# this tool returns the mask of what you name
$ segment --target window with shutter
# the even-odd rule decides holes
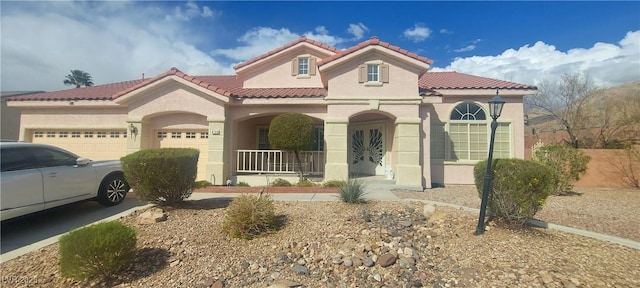
[[[358,79],[359,83],[363,83],[367,86],[382,86],[383,83],[389,83],[389,65],[384,63],[379,60],[374,61],[368,61],[358,67]]]
[[[316,75],[316,59],[310,55],[301,55],[293,59],[292,58],[291,69],[291,76],[298,76],[298,78],[307,78],[310,76]]]

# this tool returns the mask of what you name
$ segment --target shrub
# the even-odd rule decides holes
[[[297,187],[314,187],[318,185],[316,184],[311,181],[307,179],[301,181],[296,184]]]
[[[160,149],[146,149],[133,153],[121,158],[122,166],[126,179],[135,192],[137,196],[147,201],[162,204],[173,204],[181,202],[190,196],[195,183],[199,150],[190,148],[164,148]]]
[[[240,181],[242,182],[238,182],[236,186],[241,187],[250,187],[250,185],[246,182]]]
[[[495,159],[493,162],[493,177],[490,188],[489,200],[487,204],[488,211],[495,216],[511,222],[517,222],[523,224],[537,213],[545,203],[547,198],[554,191],[554,180],[553,171],[546,165],[535,161],[518,159]],[[474,171],[475,185],[481,198],[487,165],[487,160],[475,164]]]
[[[365,185],[361,181],[357,180],[349,180],[345,185],[340,187],[339,196],[338,194],[339,199],[346,203],[353,204],[365,203],[367,201],[364,197],[366,193],[365,189]]]
[[[235,238],[248,239],[252,239],[257,237],[264,233],[277,229],[277,218],[275,214],[275,209],[273,201],[269,195],[262,195],[258,196],[245,194],[238,197],[233,200],[225,211],[225,215],[222,226],[222,232],[228,236]]]
[[[325,182],[323,185],[323,187],[327,188],[338,187],[342,187],[346,185],[346,182],[341,180],[332,180]]]
[[[96,278],[108,279],[116,275],[116,273],[126,268],[133,262],[136,252],[136,234],[135,230],[117,221],[109,221],[77,229],[62,236],[59,241],[60,271],[62,276],[73,278],[77,280],[84,280]]]
[[[210,182],[205,180],[200,180],[202,181],[196,181],[194,184],[194,188],[203,188],[207,187],[212,186],[212,182],[211,184]]]
[[[271,184],[272,187],[291,187],[292,185],[290,182],[284,179],[280,178],[276,178]]]
[[[579,150],[569,146],[563,145],[545,145],[543,146],[535,147],[532,152],[532,158],[547,165],[552,169],[555,176],[555,189],[554,194],[559,195],[563,195],[572,190],[573,188],[572,182],[579,180],[582,175],[587,171],[587,165],[590,160],[590,157]]]

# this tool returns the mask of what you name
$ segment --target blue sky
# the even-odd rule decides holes
[[[69,89],[61,83],[72,68],[90,72],[96,85],[139,78],[143,72],[147,78],[175,67],[191,75],[233,74],[232,66],[294,40],[303,35],[341,49],[347,48],[376,35],[384,41],[434,60],[432,71],[453,70],[464,73],[535,85],[547,80],[554,81],[563,73],[586,73],[597,86],[607,87],[640,80],[640,1],[612,2],[523,2],[461,2],[457,1],[439,2],[339,2],[335,1],[315,2],[178,1],[144,2],[125,1],[23,2],[1,1],[1,87],[2,91]]]

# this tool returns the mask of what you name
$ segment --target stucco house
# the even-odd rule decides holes
[[[486,158],[490,131],[487,101],[498,92],[506,102],[497,129],[494,157],[524,157],[524,130],[523,97],[534,93],[537,87],[454,72],[427,72],[433,61],[374,38],[342,50],[302,37],[294,41],[235,66],[235,75],[191,76],[173,68],[152,78],[8,98],[8,106],[21,108],[20,140],[54,144],[94,159],[117,158],[141,149],[165,147],[194,147],[200,149],[198,178],[221,186],[229,179],[263,186],[269,178],[295,172],[294,161],[287,153],[271,149],[268,140],[268,127],[273,117],[286,112],[298,112],[310,116],[316,124],[316,143],[302,155],[305,174],[327,180],[345,180],[355,176],[379,175],[399,185],[428,188],[435,184],[473,184],[473,164]]]

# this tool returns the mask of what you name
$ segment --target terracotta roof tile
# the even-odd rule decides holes
[[[251,88],[249,89],[240,89],[234,90],[234,94],[239,98],[296,98],[319,97],[325,97],[328,91],[324,88]]]
[[[286,44],[285,45],[265,53],[248,60],[233,67],[236,70],[258,61],[269,57],[270,56],[280,52],[298,44],[299,43],[306,42],[329,51],[336,52],[338,51],[338,49],[317,41],[302,36],[296,40]]]
[[[140,79],[134,80],[114,83],[99,85],[56,91],[8,97],[7,100],[18,101],[49,101],[92,100],[111,100],[112,95],[119,92],[139,84],[143,82],[143,80]]]
[[[323,59],[317,62],[317,66],[319,67],[333,61],[355,52],[369,46],[376,45],[381,46],[409,57],[428,64],[432,64],[433,61],[425,57],[407,51],[397,46],[391,45],[389,43],[380,41],[375,35],[368,40],[360,43],[356,45],[341,51],[329,57]]]
[[[227,90],[214,85],[203,80],[197,77],[187,75],[176,68],[172,67],[171,69],[165,72],[135,85],[127,88],[121,91],[114,94],[112,98],[115,99],[121,96],[138,89],[146,86],[157,81],[166,77],[174,75],[178,77],[182,78],[190,82],[198,85],[211,91],[227,96],[232,96],[232,94]]]
[[[419,80],[419,87],[433,90],[438,89],[537,89],[535,86],[522,84],[500,80],[454,72],[426,72]]]

